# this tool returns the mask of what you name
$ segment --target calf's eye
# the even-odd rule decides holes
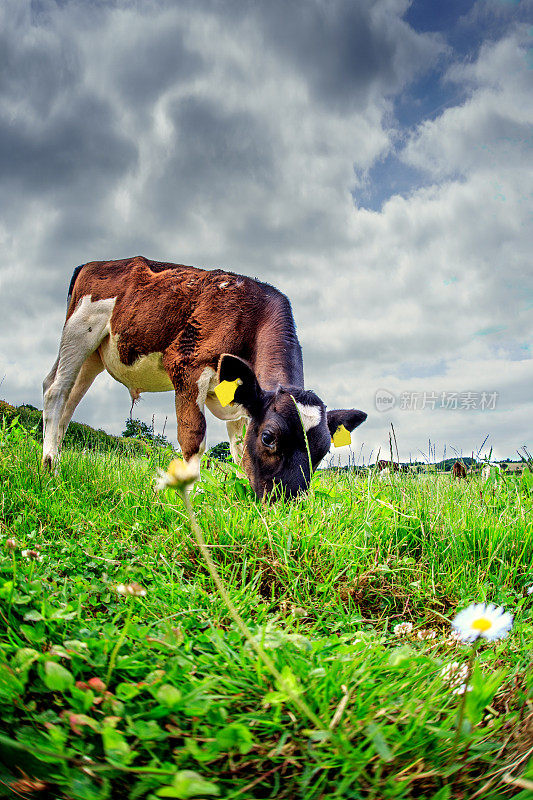
[[[263,444],[268,448],[273,448],[275,444],[275,436],[269,431],[264,431],[261,435],[261,440]]]

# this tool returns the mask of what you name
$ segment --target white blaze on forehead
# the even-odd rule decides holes
[[[297,407],[300,413],[305,431],[307,432],[312,428],[320,424],[321,418],[321,407],[316,405],[306,405],[296,402]]]

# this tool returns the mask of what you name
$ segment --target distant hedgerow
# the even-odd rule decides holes
[[[113,451],[133,454],[137,453],[141,454],[146,452],[142,442],[111,435],[102,430],[96,430],[87,425],[71,421],[68,427],[62,447],[69,447],[109,452]],[[15,407],[0,399],[0,424],[4,419],[8,424],[17,418],[19,424],[32,434],[37,441],[42,442],[42,412],[31,405],[25,404]]]

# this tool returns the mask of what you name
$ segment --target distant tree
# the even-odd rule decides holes
[[[219,443],[208,450],[207,457],[216,459],[220,461],[227,461],[231,460],[231,455],[228,441],[224,441]]]
[[[125,421],[125,428],[121,434],[124,438],[151,438],[152,432],[149,426],[141,420],[129,418]]]
[[[140,439],[162,446],[169,446],[169,443],[165,436],[161,434],[155,434],[153,426],[149,425],[141,420],[129,418],[125,422],[125,428],[121,435],[125,438],[135,438]]]

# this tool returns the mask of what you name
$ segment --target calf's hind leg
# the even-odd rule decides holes
[[[55,378],[57,371],[59,363],[59,355],[55,362],[50,371],[43,381],[43,394],[46,392],[53,382]]]
[[[65,324],[62,335],[57,363],[43,383],[44,398],[43,409],[44,440],[43,447],[43,464],[49,468],[58,455],[65,429],[77,404],[101,369],[97,369],[99,363],[94,359],[89,359],[94,353],[109,331],[109,324],[115,299],[91,302],[91,298],[86,296],[81,301],[75,311]],[[78,383],[78,377],[86,362],[87,364]],[[72,401],[68,401],[74,388]]]
[[[60,420],[58,432],[58,440],[60,444],[63,439],[69,423],[77,406],[92,384],[94,380],[105,368],[98,352],[95,352],[88,356],[83,364],[74,384],[69,394]]]

